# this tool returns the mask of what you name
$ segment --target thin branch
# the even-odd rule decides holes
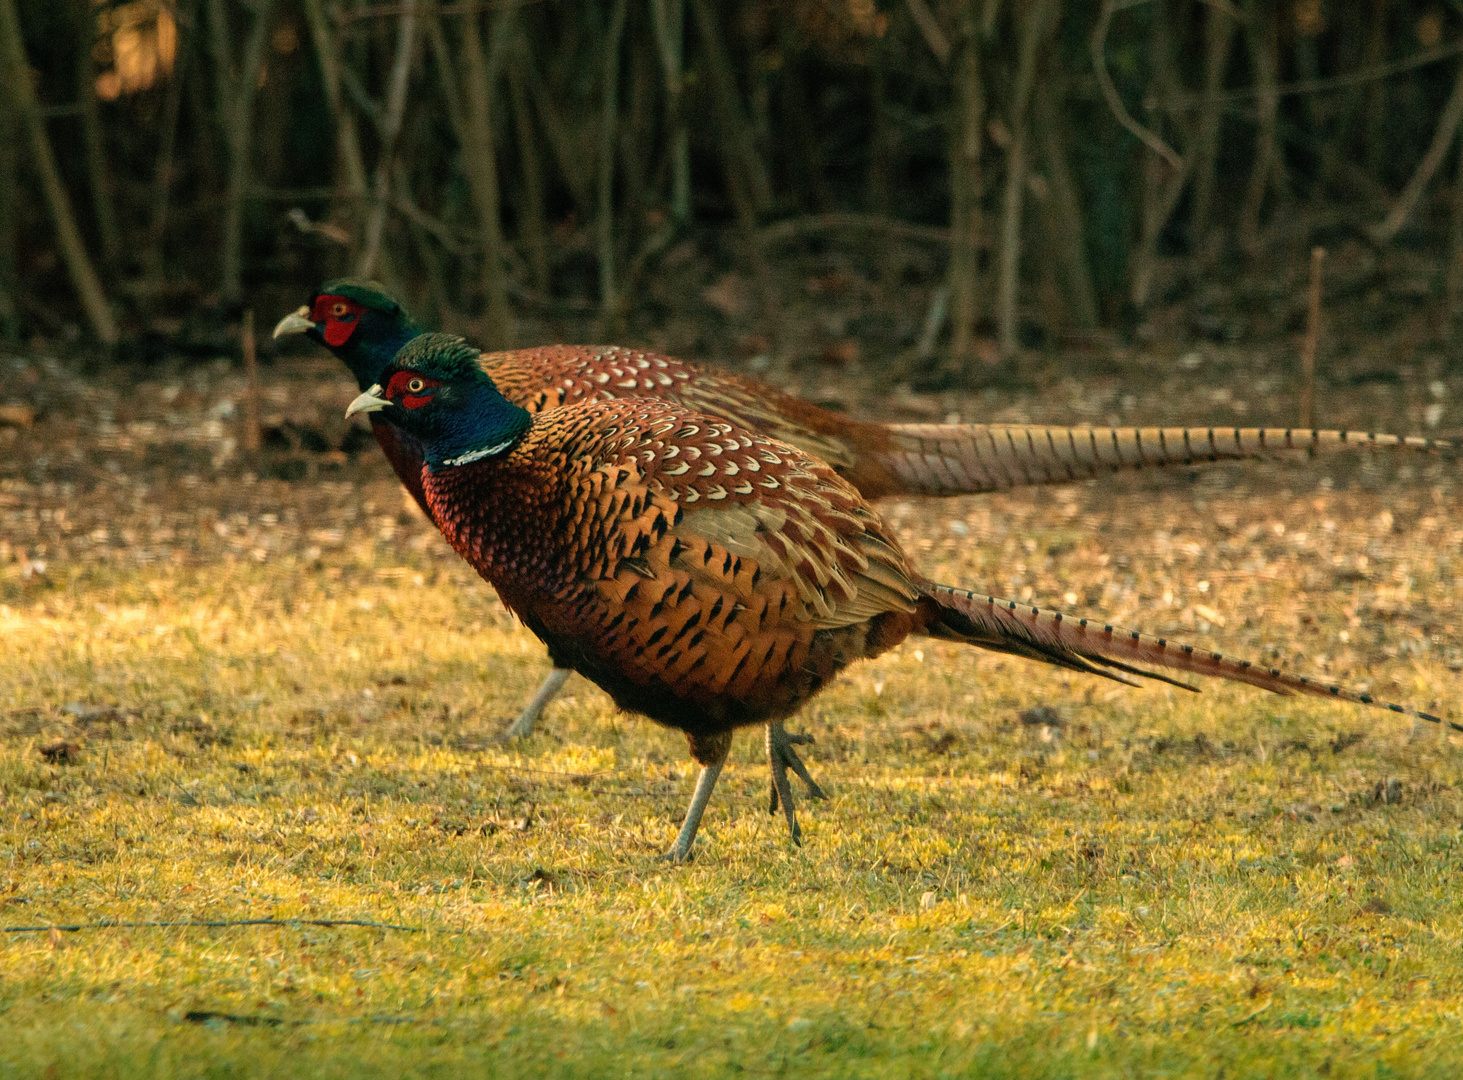
[[[942,65],[948,64],[952,49],[950,40],[941,27],[937,19],[924,0],[906,0],[908,10],[931,51]]]
[[[1127,110],[1108,72],[1105,57],[1105,41],[1112,17],[1117,9],[1135,6],[1144,0],[1105,0],[1090,39],[1090,48],[1094,70],[1104,97],[1110,109],[1121,125],[1167,162],[1175,171],[1182,167],[1182,159],[1162,138],[1136,121]]]
[[[1264,93],[1273,93],[1280,97],[1304,95],[1343,89],[1378,81],[1463,54],[1463,39],[1419,52],[1401,60],[1369,65],[1347,74],[1281,84],[1273,88],[1250,87],[1218,94],[1211,99],[1218,104],[1234,104],[1252,100]],[[1202,93],[1176,95],[1171,98],[1144,103],[1153,109],[1171,112],[1181,112],[1201,107],[1210,99]]]
[[[759,245],[769,245],[786,242],[816,233],[844,229],[857,229],[884,233],[890,236],[940,244],[949,243],[950,230],[944,227],[919,225],[868,214],[836,212],[787,219],[773,223],[759,230],[758,240]]]
[[[1367,230],[1373,241],[1379,244],[1389,243],[1403,226],[1430,180],[1444,159],[1463,118],[1463,65],[1460,66],[1453,90],[1444,108],[1429,148],[1392,209],[1383,221]]]

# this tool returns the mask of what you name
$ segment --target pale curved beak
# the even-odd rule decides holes
[[[317,324],[309,318],[310,310],[307,306],[302,306],[296,311],[286,316],[277,323],[271,336],[276,339],[288,334],[296,334],[303,333],[316,328]]]
[[[380,396],[382,389],[379,383],[370,387],[366,392],[362,393],[353,400],[346,411],[345,416],[348,418],[358,413],[375,412],[387,407],[392,403]]]

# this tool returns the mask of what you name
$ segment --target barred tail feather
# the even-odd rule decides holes
[[[1279,694],[1302,694],[1378,707],[1463,731],[1463,726],[1411,708],[1376,700],[1370,694],[1143,634],[1084,618],[1077,618],[944,585],[924,583],[922,593],[938,607],[924,631],[930,635],[1102,675],[1099,665],[1196,689],[1162,674],[1130,666],[1139,663],[1249,684]]]
[[[1078,481],[1121,470],[1168,466],[1185,466],[1262,457],[1293,451],[1330,452],[1359,447],[1438,453],[1454,450],[1450,442],[1377,433],[1273,428],[1075,428],[1028,425],[982,425],[899,424],[889,426],[887,444],[875,453],[880,465],[897,478],[906,493],[938,495],[977,493],[1018,487]]]

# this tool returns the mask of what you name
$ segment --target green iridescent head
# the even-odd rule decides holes
[[[432,469],[463,465],[507,452],[531,424],[530,413],[505,399],[479,364],[480,352],[456,335],[433,333],[418,336],[401,349],[382,372],[381,380],[353,401],[346,416],[367,411],[413,435],[424,447],[426,463]]]

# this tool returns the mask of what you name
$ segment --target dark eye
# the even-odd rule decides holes
[[[337,317],[341,317],[348,313],[348,309],[346,304],[342,302],[336,302],[331,308],[331,314]]]
[[[425,387],[423,380],[419,378],[414,378],[408,382],[407,387],[408,391],[414,394],[419,394]]]

